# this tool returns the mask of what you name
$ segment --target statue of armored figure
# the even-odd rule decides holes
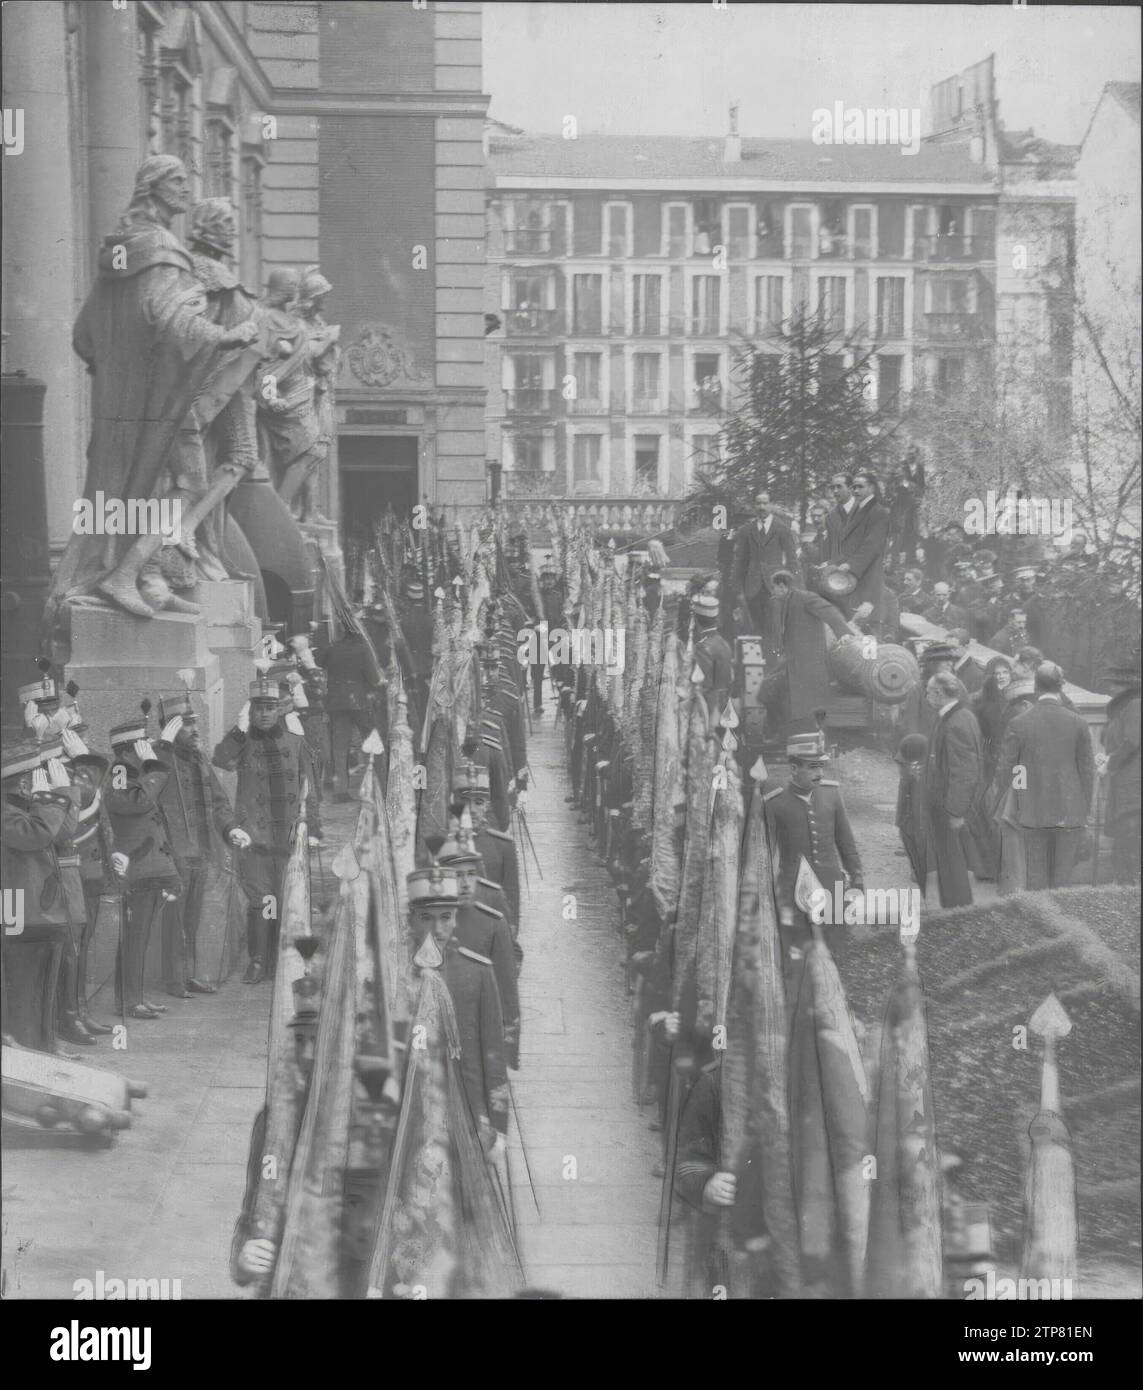
[[[328,325],[323,315],[324,301],[332,286],[315,264],[305,268],[302,274],[296,308],[306,325],[310,341],[310,361],[314,379],[314,408],[318,423],[319,438],[324,445],[323,461],[328,456],[336,436],[336,420],[334,400],[334,388],[340,361],[340,325]],[[311,512],[310,485],[314,471],[312,467],[302,480],[299,499],[302,519],[309,519]]]
[[[57,570],[48,602],[48,621],[58,618],[61,606],[81,599],[108,601],[139,617],[152,617],[160,607],[197,612],[196,606],[170,592],[199,578],[226,575],[218,508],[256,460],[252,378],[268,351],[252,302],[222,261],[233,249],[238,221],[226,200],[209,199],[192,214],[192,251],[182,245],[169,227],[189,203],[189,180],[182,162],[171,156],[157,154],[140,165],[130,206],[100,250],[98,277],[76,323],[72,343],[93,377],[91,436],[84,496],[93,503],[99,492],[144,516],[147,503],[179,501],[182,521],[176,533],[72,535]]]

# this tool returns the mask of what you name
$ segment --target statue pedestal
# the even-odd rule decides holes
[[[235,725],[239,711],[247,698],[249,684],[255,677],[254,659],[260,654],[261,622],[256,615],[252,582],[246,580],[202,581],[196,585],[193,598],[201,607],[199,622],[208,648],[218,659],[222,681],[220,723],[208,742],[205,731],[203,741],[210,753],[224,734]],[[220,781],[233,802],[236,788],[236,774],[219,772]]]
[[[223,682],[219,657],[208,647],[207,630],[200,616],[162,613],[144,620],[110,607],[78,607],[71,612],[71,658],[64,672],[65,682],[74,679],[81,689],[77,701],[89,728],[88,741],[93,751],[109,753],[108,730],[138,713],[141,700],[148,697],[155,705],[160,697],[188,693],[199,718],[203,742],[210,748],[223,734]],[[156,707],[150,724],[154,735],[158,734]],[[189,685],[177,676],[180,671],[192,673]]]

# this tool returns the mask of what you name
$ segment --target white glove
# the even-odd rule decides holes
[[[1098,775],[1102,776],[1106,774],[1109,764],[1109,757],[1106,753],[1100,752],[1095,754],[1095,765]]]
[[[134,744],[134,751],[141,762],[151,761],[155,761],[156,757],[154,749],[151,743],[148,739],[139,739]]]
[[[300,736],[304,736],[304,729],[298,714],[292,711],[285,716],[284,723],[286,728],[291,732]]]
[[[252,1239],[245,1242],[241,1250],[238,1261],[239,1266],[247,1276],[260,1277],[268,1274],[273,1270],[277,1251],[276,1244],[270,1240],[260,1239]]]
[[[69,775],[61,760],[57,758],[53,758],[48,761],[47,770],[51,787],[56,788],[67,787],[70,783]]]
[[[516,802],[516,806],[517,810],[522,811],[526,809],[527,803],[527,788],[520,790],[517,795]]]
[[[506,1153],[506,1140],[504,1135],[498,1131],[494,1131],[494,1136],[491,1146],[486,1152],[486,1162],[490,1165],[497,1165]]]
[[[70,728],[64,730],[62,736],[63,748],[68,757],[73,759],[85,756],[90,752],[81,737]]]
[[[32,772],[31,779],[31,789],[33,793],[50,791],[50,786],[47,774],[43,768],[37,768]]]
[[[124,877],[127,873],[129,865],[129,858],[126,854],[117,851],[112,853],[111,858],[112,869],[117,876]]]
[[[664,1024],[664,1030],[668,1039],[673,1040],[679,1036],[680,1030],[680,1016],[678,1012],[673,1012],[667,1015]]]
[[[38,739],[42,739],[51,730],[51,720],[45,715],[41,713],[34,701],[29,701],[25,707],[25,720],[27,727],[33,731]]]
[[[236,727],[242,733],[248,732],[249,728],[250,702],[248,701],[243,704],[238,714]]]
[[[183,721],[182,717],[177,715],[173,717],[163,726],[160,737],[160,741],[170,744],[173,744],[176,737],[183,726]]]
[[[244,830],[235,826],[229,833],[229,841],[239,849],[246,849],[251,843],[251,836]]]
[[[322,840],[320,836],[309,835],[307,838],[308,847],[313,848],[317,848],[321,846]]]

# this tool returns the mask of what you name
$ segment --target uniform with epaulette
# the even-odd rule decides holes
[[[699,594],[690,602],[695,619],[694,645],[693,652],[695,662],[702,677],[702,688],[712,720],[719,718],[728,699],[733,676],[733,657],[731,648],[717,627],[720,614],[720,601],[712,595]]]
[[[469,898],[462,879],[457,925],[453,939],[485,959],[492,965],[499,992],[509,1068],[518,1069],[519,1063],[520,1009],[517,985],[517,963],[514,948],[514,935],[504,910],[480,900],[480,884],[485,884],[484,893],[493,890],[504,901],[502,892],[495,883],[477,876]],[[478,874],[484,867],[470,828],[461,828],[455,821],[449,838],[440,849],[438,859],[440,864]]]
[[[173,856],[167,820],[160,806],[160,796],[170,774],[164,763],[155,756],[141,761],[133,749],[136,742],[147,740],[147,714],[119,725],[108,732],[114,758],[104,788],[104,799],[111,821],[117,851],[127,854],[129,862],[124,911],[124,946],[120,972],[122,1004],[129,1018],[153,1019],[165,1009],[145,999],[143,974],[149,938],[165,902],[181,897],[181,883]]]
[[[497,720],[482,715],[480,726],[469,725],[461,751],[463,759],[487,770],[489,779],[490,817],[496,828],[507,831],[510,823],[511,809],[510,789],[507,765],[499,735],[500,726]]]
[[[469,764],[454,776],[452,791],[454,812],[459,815],[465,805],[469,808],[474,828],[474,845],[482,860],[486,877],[500,886],[508,902],[510,926],[518,933],[520,922],[520,894],[517,850],[512,836],[485,823],[489,802],[488,774],[485,769]]]
[[[0,819],[0,877],[5,903],[5,929],[2,935],[3,1032],[23,1046],[51,1053],[58,1050],[55,1035],[55,1015],[60,955],[69,927],[68,906],[54,847],[67,818],[74,815],[74,798],[63,788],[32,791],[32,777],[40,768],[40,749],[29,741],[4,749],[2,760],[3,800]],[[23,921],[21,931],[12,930]]]
[[[791,785],[764,792],[763,802],[773,844],[780,859],[775,888],[784,948],[804,951],[812,937],[808,918],[795,902],[794,892],[800,861],[804,857],[819,882],[833,900],[835,884],[841,884],[843,891],[847,874],[852,886],[862,886],[862,867],[838,783],[833,780],[820,779],[804,794]],[[787,757],[820,767],[827,759],[821,732],[793,735],[787,745]],[[828,924],[825,928],[826,941],[834,955],[844,946],[843,924]]]

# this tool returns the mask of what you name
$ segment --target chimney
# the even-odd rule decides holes
[[[729,131],[725,138],[724,145],[724,163],[728,164],[741,162],[742,157],[741,140],[738,130],[738,103],[730,105],[729,112]]]

